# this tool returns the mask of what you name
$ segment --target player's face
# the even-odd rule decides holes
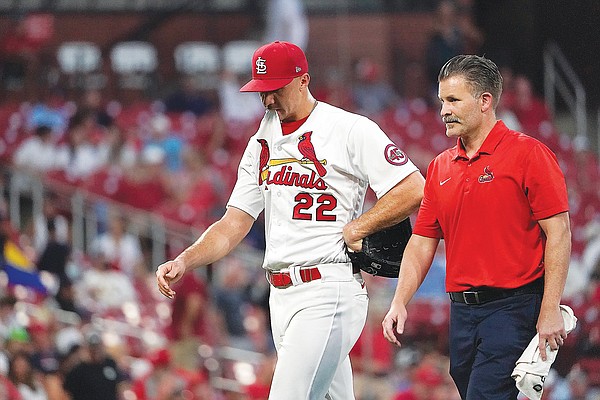
[[[299,107],[302,99],[301,92],[302,85],[300,77],[294,79],[287,85],[275,91],[265,92],[260,92],[260,97],[263,104],[267,109],[276,111],[281,121],[286,122],[295,121],[299,119],[297,113],[300,111]]]
[[[439,89],[438,94],[441,104],[441,116],[446,128],[446,135],[449,137],[467,137],[475,134],[479,126],[482,122],[482,109],[481,96],[475,97],[471,88],[462,76],[452,76],[439,83]]]

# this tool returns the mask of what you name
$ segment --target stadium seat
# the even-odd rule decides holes
[[[183,75],[195,77],[200,87],[207,89],[212,89],[217,87],[218,83],[218,76],[221,66],[220,50],[217,45],[209,42],[190,41],[179,44],[174,51],[175,66],[178,72]]]
[[[235,41],[231,41],[225,44],[222,49],[223,65],[224,70],[237,74],[249,74],[251,71],[251,62],[254,51],[259,48],[261,44],[259,42],[250,40],[237,40]]]
[[[60,67],[63,72],[68,74],[79,73],[87,73],[95,71],[99,69],[101,62],[101,54],[100,50],[95,44],[88,42],[66,42],[59,46],[57,53],[57,58]]]
[[[151,75],[156,71],[158,64],[157,50],[151,43],[140,41],[127,41],[116,44],[112,49],[110,55],[112,69],[119,77],[119,84],[121,88],[128,89],[145,89],[149,87],[151,83]]]
[[[106,79],[101,72],[102,58],[101,52],[98,46],[94,43],[82,41],[73,41],[61,44],[58,48],[56,56],[62,74],[66,76],[68,81],[68,86],[72,88],[100,88],[105,85]]]
[[[215,44],[206,42],[184,42],[176,47],[174,54],[177,71],[189,74],[193,74],[206,72],[213,73],[217,72],[220,68],[221,64],[219,47]]]

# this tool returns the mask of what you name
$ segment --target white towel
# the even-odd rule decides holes
[[[547,357],[546,362],[542,360],[538,349],[539,335],[535,335],[517,362],[512,374],[513,379],[515,379],[517,388],[531,400],[540,400],[542,395],[544,382],[549,373],[552,364],[556,358],[558,350],[551,350],[547,343],[546,352]],[[563,317],[566,332],[569,333],[575,328],[577,320],[571,308],[565,305],[560,305],[561,313]]]

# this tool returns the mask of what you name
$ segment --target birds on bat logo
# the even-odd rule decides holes
[[[265,183],[268,185],[273,184],[280,185],[296,186],[306,188],[312,188],[323,189],[327,187],[325,183],[321,178],[328,173],[324,166],[327,165],[327,160],[323,159],[319,160],[316,155],[314,147],[311,140],[312,131],[301,134],[298,140],[298,149],[302,156],[301,160],[296,157],[271,159],[271,154],[267,140],[260,138],[256,140],[260,145],[260,152],[258,162],[258,182],[259,186]],[[314,167],[310,174],[303,174],[295,171],[288,164],[298,163],[303,166],[308,165],[313,165]],[[280,171],[270,171],[270,167],[277,167],[281,166]]]
[[[302,155],[304,160],[308,161],[314,165],[318,174],[321,177],[325,176],[327,172],[321,161],[317,158],[314,147],[311,141],[312,131],[308,131],[310,132],[306,132],[299,137],[298,149]]]

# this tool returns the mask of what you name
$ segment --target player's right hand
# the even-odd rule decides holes
[[[392,303],[392,305],[390,309],[386,315],[382,323],[384,337],[390,342],[400,347],[401,345],[399,338],[403,334],[404,330],[405,322],[407,318],[407,312],[406,307],[402,304],[396,304]]]
[[[175,292],[171,289],[170,285],[180,280],[184,273],[186,269],[184,263],[180,260],[176,259],[174,260],[165,262],[158,267],[156,272],[157,284],[160,292],[165,296],[171,299],[174,298]]]

